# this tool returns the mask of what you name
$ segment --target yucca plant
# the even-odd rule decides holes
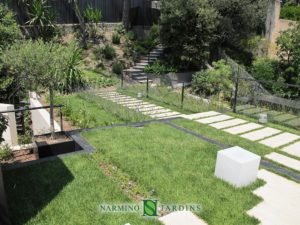
[[[93,8],[90,6],[89,6],[83,11],[85,21],[88,22],[88,26],[89,36],[95,43],[96,41],[97,32],[98,28],[98,25],[100,22],[102,18],[102,14],[101,10],[94,8]]]

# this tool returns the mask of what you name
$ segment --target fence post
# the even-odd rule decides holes
[[[62,107],[60,107],[60,118],[61,132],[65,131],[64,130],[63,125],[63,120],[62,111]]]
[[[121,88],[123,88],[124,80],[124,72],[122,70],[121,77]]]
[[[236,82],[235,85],[235,92],[234,97],[233,108],[233,112],[236,113],[237,99],[238,95],[239,81],[239,75],[237,74],[235,78],[236,78],[235,81]],[[238,70],[239,72],[239,69]]]
[[[146,96],[148,99],[149,95],[149,77],[147,75],[147,85],[146,90],[147,94],[146,92],[147,96]]]
[[[184,98],[184,92],[185,88],[185,84],[183,81],[182,88],[181,101],[181,107],[183,110]]]

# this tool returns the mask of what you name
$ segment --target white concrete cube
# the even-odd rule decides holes
[[[218,152],[216,165],[215,172],[215,176],[221,179],[226,181],[234,186],[238,187],[242,187],[247,186],[254,182],[257,178],[258,171],[261,157],[238,146],[223,150]]]
[[[6,130],[4,131],[3,135],[4,143],[2,144],[7,144],[11,146],[19,145],[18,144],[17,128],[16,124],[15,113],[13,112],[9,112],[11,113],[4,113],[8,120],[8,125]],[[14,105],[0,103],[0,111],[13,111],[14,109]]]

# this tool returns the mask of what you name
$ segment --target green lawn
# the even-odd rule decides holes
[[[148,117],[127,108],[119,105],[113,102],[96,96],[91,93],[86,92],[78,94],[59,96],[56,97],[56,103],[64,105],[63,109],[63,113],[64,117],[73,123],[73,124],[82,128],[90,128],[98,126],[105,126],[114,124],[118,123],[122,123],[142,121],[148,119]]]
[[[251,193],[253,190],[262,185],[262,181],[258,181],[249,187],[245,188],[237,189],[222,181],[214,177],[214,171],[218,147],[203,141],[191,135],[189,135],[163,124],[151,124],[143,128],[123,127],[83,133],[83,136],[98,150],[94,155],[95,159],[99,158],[104,158],[109,162],[130,176],[133,181],[139,186],[153,193],[152,198],[157,198],[163,203],[189,203],[202,204],[203,210],[199,215],[211,225],[258,224],[257,220],[246,215],[247,211],[260,202],[259,198]]]
[[[83,70],[82,76],[83,78],[89,86],[94,88],[107,87],[112,86],[118,83],[118,81],[117,77],[111,74],[107,74],[108,72],[109,71],[94,72],[96,71],[88,70]]]
[[[40,164],[24,168],[11,171],[4,171],[4,177],[11,216],[14,224],[25,225],[55,225],[59,224],[68,225],[93,225],[123,225],[127,223],[140,225],[161,224],[155,220],[143,219],[139,214],[103,214],[98,211],[99,204],[108,203],[131,203],[130,199],[124,195],[115,182],[111,180],[102,173],[98,165],[90,155],[79,155]]]

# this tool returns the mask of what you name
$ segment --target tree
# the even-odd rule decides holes
[[[2,141],[4,141],[3,137],[2,136],[7,127],[8,123],[8,121],[6,117],[2,114],[0,112],[0,145]]]
[[[20,41],[15,43],[5,51],[1,58],[5,69],[9,72],[18,76],[27,90],[32,90],[43,91],[48,90],[50,98],[50,125],[52,137],[54,137],[54,115],[53,111],[54,101],[54,90],[60,90],[61,86],[66,80],[70,71],[70,64],[75,50],[73,45],[67,46],[52,42],[34,41],[28,40],[30,41]]]
[[[233,75],[232,70],[230,66],[226,64],[224,60],[223,60],[218,61],[213,63],[214,68],[212,69],[203,70],[195,74],[194,74],[192,82],[192,88],[195,93],[199,94],[203,94],[206,96],[219,95],[219,97],[221,92],[225,98],[229,99],[231,95],[233,88],[232,73]]]
[[[131,0],[123,0],[123,12],[122,21],[125,28],[127,30],[131,27],[130,20],[130,14],[131,4]]]
[[[216,45],[228,44],[236,47],[240,47],[241,40],[246,39],[252,36],[256,35],[257,31],[261,33],[264,29],[267,12],[267,8],[268,0],[209,0],[211,6],[215,8],[218,12],[221,17],[220,22],[218,28],[218,37]]]
[[[209,47],[216,37],[216,28],[218,24],[218,13],[210,6],[206,0],[176,0],[172,1],[166,0],[161,0],[161,20],[160,24],[161,30],[161,37],[163,44],[169,47],[172,53],[171,58],[172,64],[180,66],[185,69],[196,67],[203,67],[207,62],[209,54]]]

